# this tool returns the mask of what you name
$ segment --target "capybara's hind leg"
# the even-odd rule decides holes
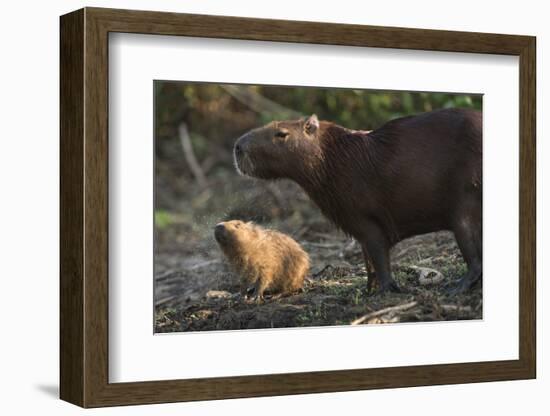
[[[465,292],[474,286],[482,277],[482,265],[481,222],[471,218],[462,220],[455,227],[454,232],[457,242],[468,268],[467,272],[460,280],[457,286],[453,288],[448,292],[452,295]]]

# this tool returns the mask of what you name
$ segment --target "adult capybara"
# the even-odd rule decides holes
[[[389,290],[399,291],[399,287],[391,276],[389,250],[394,244],[410,236],[441,230],[452,230],[469,269],[452,293],[465,291],[482,277],[482,115],[478,111],[463,109],[445,109],[406,117],[395,119],[372,131],[351,130],[327,121],[319,121],[316,116],[294,121],[275,121],[247,133],[238,139],[234,147],[235,164],[240,173],[263,179],[288,178],[298,183],[329,219],[361,244],[370,281],[377,278],[380,291]]]
[[[215,228],[215,237],[225,256],[240,278],[240,289],[243,296],[247,293],[248,288],[254,284],[254,295],[258,301],[262,299],[265,290],[281,294],[289,294],[302,288],[305,277],[309,269],[309,257],[299,244],[290,237],[277,231],[265,229],[251,222],[234,220],[217,224]]]

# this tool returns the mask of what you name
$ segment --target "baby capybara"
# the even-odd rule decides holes
[[[391,276],[389,250],[396,243],[410,236],[442,230],[452,230],[469,269],[452,293],[467,290],[482,278],[482,117],[479,111],[463,109],[444,109],[392,120],[372,131],[351,130],[328,121],[319,121],[315,115],[299,120],[273,122],[249,132],[238,139],[234,147],[235,165],[240,173],[263,179],[290,179],[298,183],[331,221],[361,244],[370,280],[376,278],[381,290],[400,290]]]
[[[309,257],[299,244],[290,237],[284,234],[274,230],[265,229],[251,222],[234,220],[217,224],[214,231],[215,238],[233,269],[240,276],[240,289],[242,296],[246,295],[248,289],[253,285],[254,289],[254,296],[258,301],[262,299],[264,291],[268,290],[272,293],[287,294],[294,292],[302,288],[305,277],[309,269]]]

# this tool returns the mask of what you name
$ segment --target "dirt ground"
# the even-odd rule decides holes
[[[199,187],[195,184],[182,183],[181,187],[186,196],[162,192],[162,183],[156,182],[162,199],[157,201],[157,206],[171,206],[170,212],[161,214],[156,222],[155,273],[155,332],[173,332],[361,324],[478,319],[482,319],[482,291],[480,286],[463,295],[449,296],[445,292],[467,270],[451,232],[440,232],[414,237],[398,244],[392,251],[392,273],[404,293],[377,294],[368,292],[366,273],[360,248],[356,243],[332,226],[294,183],[286,181],[267,183],[234,176],[230,182],[223,173],[210,176],[208,186]],[[281,298],[267,298],[259,305],[238,295],[237,277],[229,269],[212,235],[215,223],[228,219],[256,220],[265,227],[274,228],[293,236],[310,255],[311,269],[302,292]]]

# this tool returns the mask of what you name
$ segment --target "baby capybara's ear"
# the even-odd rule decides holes
[[[311,135],[315,134],[319,127],[319,122],[318,118],[316,114],[313,114],[305,121],[304,126],[304,130],[307,134]]]

